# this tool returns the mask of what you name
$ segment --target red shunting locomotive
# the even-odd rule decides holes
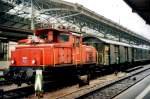
[[[27,82],[31,81],[33,78],[35,74],[35,70],[40,69],[44,71],[48,71],[50,72],[55,69],[60,70],[58,69],[64,68],[73,69],[74,72],[80,69],[81,70],[85,70],[85,68],[90,68],[88,67],[96,63],[96,56],[97,52],[95,48],[91,46],[83,45],[82,42],[82,35],[74,32],[64,30],[48,29],[41,29],[35,31],[35,36],[31,37],[27,39],[21,40],[17,43],[19,43],[14,51],[12,51],[11,58],[11,63],[10,68],[8,73],[6,74],[8,79],[10,79],[14,81],[14,83]],[[46,74],[50,76],[50,73]],[[67,71],[63,72],[61,73],[67,73],[65,72]]]

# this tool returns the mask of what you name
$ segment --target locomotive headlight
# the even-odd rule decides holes
[[[34,58],[32,61],[32,64],[35,64],[36,62]]]
[[[11,64],[14,64],[15,62],[15,60],[11,60]]]

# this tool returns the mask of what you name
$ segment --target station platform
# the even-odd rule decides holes
[[[9,68],[10,62],[8,61],[0,61],[0,75],[1,77],[3,75],[3,71]]]
[[[125,91],[119,95],[114,98],[115,99],[150,99],[150,75],[148,76],[141,81],[136,84]]]
[[[10,61],[0,61],[0,69],[7,68],[9,67],[10,63]]]

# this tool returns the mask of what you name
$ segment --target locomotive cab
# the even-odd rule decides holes
[[[36,32],[36,36],[40,37],[39,38],[44,40],[46,44],[47,43],[68,43],[69,44],[70,43],[73,47],[78,46],[78,48],[81,43],[82,45],[82,38],[80,34],[74,33],[68,31],[64,31],[52,30],[37,30]]]

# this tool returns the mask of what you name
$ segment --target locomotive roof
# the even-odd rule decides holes
[[[48,29],[39,29],[35,31],[35,35],[37,35],[37,36],[41,34],[45,33],[49,31],[61,32],[65,33],[64,32],[67,34],[72,34],[76,36],[81,36],[81,34],[76,32],[71,31],[64,29],[56,29],[50,28]]]
[[[66,35],[68,33],[69,35],[69,32],[65,30],[60,29],[62,30],[60,30],[51,28],[47,29],[39,29],[35,30],[35,35],[39,35],[43,33],[45,33],[49,31],[62,32],[66,32]]]

